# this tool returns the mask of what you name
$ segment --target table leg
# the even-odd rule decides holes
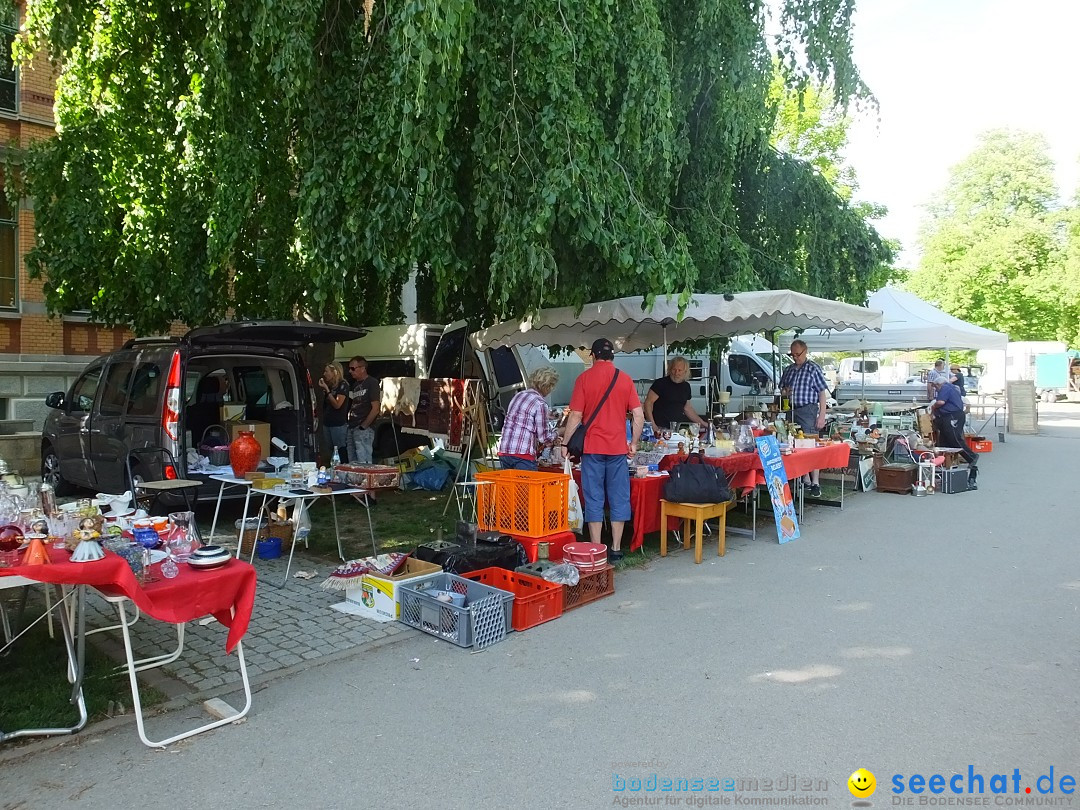
[[[338,521],[338,517],[336,509],[336,499],[332,493],[329,497],[331,502],[334,519],[335,535],[340,559],[344,562],[345,558],[341,541]]]
[[[695,549],[694,554],[695,560],[695,564],[699,564],[702,562],[703,546],[703,525],[705,521],[704,515],[700,511],[696,521],[695,542]]]
[[[682,521],[682,527],[683,541],[682,545],[684,550],[689,549],[691,538],[691,523],[690,518],[684,517]]]
[[[718,529],[718,556],[723,557],[726,552],[726,520],[727,514],[730,504],[719,514]]]
[[[662,557],[667,556],[667,537],[668,531],[667,508],[667,504],[662,502],[661,507],[660,547],[660,553]]]
[[[13,739],[34,736],[53,736],[73,734],[85,727],[88,717],[82,686],[85,662],[84,654],[84,602],[85,586],[76,586],[77,615],[74,632],[67,608],[67,597],[63,594],[61,586],[55,586],[59,598],[56,606],[60,612],[60,623],[68,660],[66,675],[72,686],[70,701],[77,709],[79,718],[75,725],[68,727],[25,729],[9,732],[0,731],[0,743]]]
[[[298,536],[298,529],[301,524],[307,500],[308,499],[299,495],[296,499],[297,504],[294,510],[293,520],[294,524],[294,533],[292,545],[291,545],[285,574],[281,584],[277,587],[283,587],[287,584],[293,558],[299,540]]]
[[[243,650],[242,643],[237,643],[235,650],[237,655],[246,700],[244,707],[235,714],[200,726],[160,741],[151,741],[146,735],[137,674],[137,663],[134,658],[128,624],[126,618],[125,599],[117,602],[126,655],[128,672],[139,737],[145,745],[155,748],[163,748],[172,743],[238,720],[246,715],[251,708],[252,696]]]
[[[215,508],[214,516],[212,522],[211,531],[209,537],[211,542],[214,542],[214,538],[222,497],[226,484],[224,481],[219,481],[219,490]]]

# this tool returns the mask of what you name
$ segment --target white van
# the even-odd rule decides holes
[[[770,379],[775,385],[784,363],[773,345],[763,338],[734,339],[720,364],[713,363],[707,352],[681,354],[688,360],[692,393],[691,403],[698,414],[704,416],[719,408],[717,394],[727,392],[731,398],[724,410],[729,413],[762,407],[773,398],[766,393]],[[541,365],[550,365],[560,373],[560,379],[549,399],[554,408],[568,406],[575,381],[589,361],[588,351],[550,358],[546,347],[529,347],[529,351],[522,356],[528,372]],[[646,351],[615,354],[615,366],[635,380],[639,396],[643,401],[653,381],[667,373],[663,348]],[[681,355],[669,349],[668,358]],[[778,368],[775,375],[773,369],[774,355]]]
[[[848,382],[864,382],[869,385],[876,384],[882,382],[880,360],[873,358],[845,358],[840,361],[837,374],[837,381],[839,385]]]
[[[389,377],[479,379],[485,382],[489,412],[497,428],[512,396],[526,386],[526,368],[516,347],[495,346],[479,351],[471,339],[468,325],[464,320],[444,326],[433,324],[413,324],[371,327],[365,336],[337,345],[334,358],[346,368],[348,359],[358,355],[368,360],[368,373],[380,380]],[[374,454],[376,458],[391,457],[401,450],[416,446],[419,440],[415,433],[406,438],[398,431],[396,437],[390,419],[383,418],[375,422],[376,436]],[[350,381],[346,371],[345,380]]]

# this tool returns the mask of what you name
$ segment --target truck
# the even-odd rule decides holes
[[[1058,393],[1067,393],[1069,375],[1068,348],[1065,343],[1057,341],[1015,341],[1008,344],[1006,350],[980,350],[976,356],[978,362],[984,366],[984,373],[979,377],[978,393],[992,395],[1004,393],[1007,380],[1029,380],[1035,382],[1037,394],[1050,402],[1057,398]],[[1040,364],[1044,370],[1040,379],[1039,372]]]

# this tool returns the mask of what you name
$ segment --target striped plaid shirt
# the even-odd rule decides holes
[[[555,430],[548,425],[548,408],[545,399],[534,389],[530,388],[515,395],[508,407],[499,443],[499,454],[535,458],[538,443],[547,444],[555,439]]]
[[[818,404],[820,391],[827,391],[828,387],[820,367],[808,359],[801,367],[793,362],[784,372],[780,381],[781,388],[791,388],[791,400],[794,407],[799,407],[814,404]]]

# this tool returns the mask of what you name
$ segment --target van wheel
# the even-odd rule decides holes
[[[57,496],[72,495],[75,491],[75,487],[64,479],[61,475],[59,457],[50,445],[45,445],[42,450],[41,461],[41,479],[52,486]]]

